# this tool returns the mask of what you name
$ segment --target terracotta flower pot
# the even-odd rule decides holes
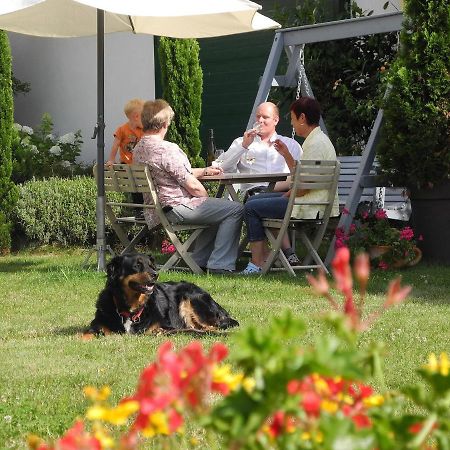
[[[414,258],[411,260],[400,260],[396,261],[392,264],[394,268],[410,267],[416,265],[422,258],[422,252],[418,247],[414,247]]]
[[[377,258],[385,254],[389,251],[390,251],[391,247],[387,245],[379,245],[377,246],[373,246],[369,248],[369,258],[372,260]]]

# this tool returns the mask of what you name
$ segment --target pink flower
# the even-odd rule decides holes
[[[332,263],[333,273],[336,283],[338,291],[339,290],[346,295],[351,294],[352,290],[352,278],[350,266],[349,262],[350,260],[350,250],[346,247],[342,247],[337,249],[335,257]]]
[[[345,215],[349,215],[350,213],[350,211],[346,208],[345,208],[342,210],[342,214]]]
[[[350,234],[354,233],[356,230],[356,226],[353,222],[350,226],[349,230]]]
[[[357,255],[355,259],[354,268],[356,278],[364,291],[369,278],[370,272],[370,266],[369,257],[366,253],[362,253]]]
[[[418,241],[423,241],[424,239],[422,233],[420,236],[419,234]]]
[[[387,263],[383,261],[380,261],[378,265],[379,268],[383,270],[387,270],[389,267]]]
[[[375,213],[374,215],[377,220],[387,219],[387,215],[385,211],[382,209],[378,209]]]
[[[409,227],[404,227],[400,232],[400,239],[403,239],[409,241],[414,237],[414,233],[412,229]]]
[[[412,286],[407,286],[401,287],[401,279],[400,277],[390,282],[388,288],[387,297],[383,307],[387,308],[396,305],[400,303],[408,296],[412,289]]]
[[[321,269],[317,278],[310,274],[307,274],[306,277],[309,283],[317,295],[326,295],[329,291],[329,285],[326,277],[323,271]]]
[[[175,252],[176,251],[175,246],[168,241],[167,240],[163,240],[162,242],[161,249],[161,253],[164,254],[171,254]]]
[[[361,216],[363,219],[367,219],[369,217],[369,213],[367,211],[363,211],[365,212],[362,212]]]

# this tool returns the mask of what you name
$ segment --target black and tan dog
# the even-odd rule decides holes
[[[233,327],[240,325],[237,321],[231,318],[228,312],[213,300],[209,293],[192,283],[186,282],[172,282],[156,283],[158,276],[153,257],[143,254],[126,254],[121,256],[114,257],[107,266],[107,279],[105,288],[100,294],[96,304],[96,311],[94,319],[82,336],[86,339],[100,334],[123,333],[137,334],[164,331],[211,331]]]

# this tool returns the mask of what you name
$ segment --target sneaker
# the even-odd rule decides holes
[[[294,253],[292,253],[287,259],[290,265],[293,266],[300,265],[300,261],[296,254]]]
[[[293,253],[286,258],[291,266],[295,266],[300,264],[300,260],[299,259],[295,253]],[[284,267],[280,259],[278,258],[277,258],[274,263],[274,267],[278,268],[282,268]]]
[[[239,273],[241,275],[253,275],[262,273],[262,269],[251,262],[249,262],[247,266],[244,270]]]

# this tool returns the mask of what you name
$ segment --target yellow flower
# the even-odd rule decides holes
[[[229,387],[231,391],[233,391],[240,387],[244,377],[242,373],[233,374],[231,371],[231,365],[225,364],[221,366],[214,366],[212,375],[214,383],[225,384]]]
[[[424,368],[430,373],[439,373],[443,376],[448,376],[450,367],[448,355],[444,352],[442,352],[438,360],[434,353],[429,354],[428,364],[424,365]]]
[[[43,442],[42,438],[34,434],[31,434],[27,436],[27,441],[28,447],[32,450],[36,450]]]
[[[158,434],[163,435],[169,435],[170,433],[167,420],[166,414],[160,411],[157,411],[149,416],[149,422],[147,426],[143,431],[143,435],[147,437],[152,437]]]
[[[300,439],[307,441],[311,440],[311,436],[309,432],[302,432],[300,437],[302,438]]]
[[[242,383],[243,389],[248,393],[254,392],[253,391],[256,385],[256,382],[254,378],[250,377],[245,377]]]
[[[440,355],[440,374],[444,376],[448,376],[449,374],[449,359],[447,354],[443,352]]]
[[[379,394],[376,394],[369,397],[363,399],[363,403],[365,407],[370,408],[370,407],[379,406],[383,404],[384,402],[384,398],[383,396]]]
[[[99,390],[92,386],[86,386],[83,390],[85,396],[92,400],[92,401],[97,402],[105,401],[110,395],[111,394],[111,390],[108,386],[104,386]]]
[[[89,408],[86,414],[87,419],[92,420],[102,420],[106,422],[110,423],[114,425],[121,425],[125,424],[129,416],[135,412],[139,409],[139,403],[135,401],[127,401],[116,406],[112,408],[103,407],[95,405]]]
[[[327,412],[332,414],[336,412],[338,409],[338,405],[336,402],[329,400],[325,399],[321,401],[321,409]]]
[[[108,449],[113,448],[115,447],[115,443],[114,439],[110,436],[107,430],[99,424],[95,424],[93,427],[93,432],[95,437],[101,444],[101,448],[104,449]]]
[[[317,374],[313,374],[312,377],[318,394],[323,395],[327,395],[330,393],[329,388],[327,383],[321,376]]]

